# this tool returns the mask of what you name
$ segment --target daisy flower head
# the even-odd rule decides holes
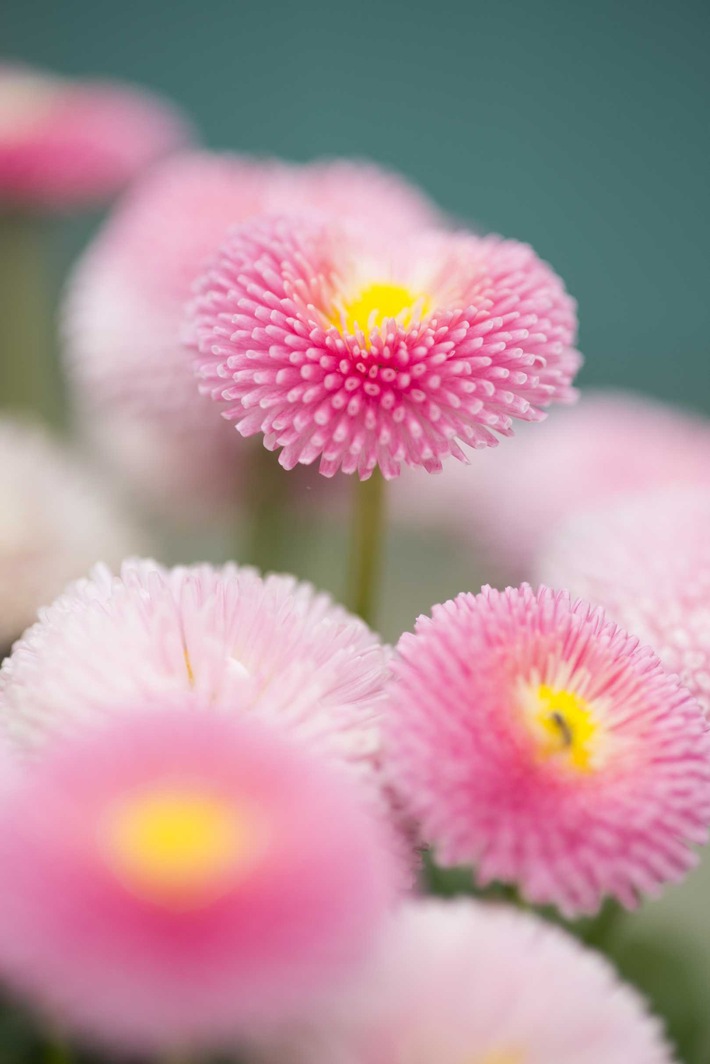
[[[621,983],[606,959],[581,946],[571,935],[534,916],[506,907],[465,900],[447,902],[429,899],[405,903],[389,926],[360,986],[340,1007],[315,1023],[305,1036],[288,1040],[263,1058],[271,1064],[284,1059],[302,1064],[506,1064],[672,1064],[673,1055],[664,1038],[661,1024],[649,1015],[644,1001],[632,988]]]
[[[145,91],[110,82],[72,81],[21,65],[2,63],[0,67],[0,199],[14,208],[64,210],[90,205],[115,194],[149,164],[190,140],[190,128],[175,107]]]
[[[667,488],[638,494],[574,516],[552,535],[538,563],[542,579],[551,580],[602,606],[612,618],[654,648],[668,670],[677,674],[710,716],[710,518],[710,473],[705,486]]]
[[[398,475],[403,463],[437,471],[448,454],[466,461],[460,442],[478,449],[496,443],[496,433],[510,436],[514,419],[541,420],[543,406],[575,397],[570,383],[581,361],[575,345],[576,309],[559,278],[527,246],[497,238],[425,230],[394,240],[386,234],[353,233],[325,219],[285,217],[265,218],[234,229],[200,282],[189,313],[188,339],[197,350],[196,367],[203,391],[217,401],[244,436],[262,433],[268,450],[282,449],[279,460],[286,469],[320,460],[320,472],[329,477],[339,470],[368,478],[378,466],[387,479]]]
[[[705,843],[710,822],[710,738],[700,706],[648,649],[582,600],[573,601],[567,593],[525,586],[500,592],[485,587],[479,595],[462,594],[417,621],[416,631],[400,639],[385,722],[386,755],[392,780],[443,865],[472,864],[479,884],[502,881],[516,884],[528,902],[555,905],[567,916],[596,912],[605,894],[632,908],[642,893],[657,894],[665,882],[679,880],[697,861],[690,844]]]
[[[9,984],[67,1025],[103,1042],[135,1052],[214,1043],[286,1018],[325,996],[363,960],[375,931],[392,903],[392,864],[378,825],[362,806],[351,780],[257,722],[206,712],[189,712],[170,702],[158,712],[147,706],[50,747],[15,782],[0,806],[0,854],[4,895],[0,926],[0,968]]]
[[[142,536],[129,517],[117,506],[93,472],[84,462],[38,425],[4,416],[0,421],[0,625],[0,657],[35,619],[38,608],[52,601],[70,581],[79,577],[99,560],[116,567],[125,555],[141,545]]]
[[[509,581],[530,577],[552,536],[573,514],[610,504],[624,496],[667,487],[710,484],[710,420],[640,395],[616,391],[586,390],[575,408],[557,408],[542,426],[523,426],[513,440],[481,457],[473,470],[464,469],[457,463],[449,463],[436,481],[423,492],[421,471],[405,470],[392,495],[393,516],[408,525],[446,527],[463,545],[472,546]],[[570,586],[564,581],[555,586]]]
[[[68,377],[85,432],[125,482],[159,509],[183,513],[188,509],[208,513],[233,504],[244,481],[248,446],[217,414],[209,399],[200,395],[179,338],[183,309],[194,281],[222,241],[229,227],[268,211],[325,211],[353,226],[369,224],[399,233],[437,222],[439,215],[425,196],[398,176],[373,165],[345,160],[298,165],[272,160],[195,151],[179,153],[157,166],[132,186],[83,256],[70,280],[63,310],[64,357]]]
[[[229,564],[221,568],[204,565],[166,569],[151,561],[127,561],[115,577],[103,566],[68,589],[24,636],[0,672],[0,703],[3,729],[17,750],[29,751],[45,744],[52,735],[71,733],[98,716],[172,694],[180,698],[199,696],[217,712],[258,716],[370,779],[378,773],[379,727],[390,654],[366,625],[310,586],[290,576],[261,576],[254,570]]]

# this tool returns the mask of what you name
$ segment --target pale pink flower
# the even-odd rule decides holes
[[[567,916],[595,912],[606,894],[633,908],[642,893],[658,894],[664,882],[679,880],[697,861],[690,844],[705,842],[710,821],[710,736],[700,707],[651,652],[583,601],[572,601],[568,593],[523,587],[500,592],[485,587],[479,595],[462,594],[418,620],[416,632],[400,639],[385,724],[386,750],[391,777],[442,865],[472,864],[481,885],[498,880],[516,884],[528,902],[557,905]]]
[[[643,396],[620,392],[585,392],[576,408],[555,410],[543,425],[522,429],[513,441],[482,456],[470,472],[451,462],[435,482],[424,484],[419,470],[406,471],[393,491],[393,516],[406,523],[447,528],[511,578],[531,577],[537,556],[554,530],[574,513],[656,487],[700,483],[710,486],[710,421]]]
[[[350,780],[254,721],[167,708],[152,712],[134,712],[50,748],[19,778],[0,804],[0,874],[4,886],[0,920],[0,969],[7,981],[60,1022],[119,1047],[154,1050],[204,1042],[212,1045],[290,1016],[327,994],[363,960],[377,927],[393,900],[393,864],[377,823],[367,815]]]
[[[379,729],[390,653],[366,625],[310,586],[290,576],[273,575],[263,578],[254,570],[229,564],[221,568],[205,565],[168,570],[150,561],[128,561],[117,578],[102,567],[73,586],[50,607],[42,611],[40,621],[26,633],[0,671],[0,726],[14,745],[24,752],[45,744],[50,736],[70,732],[119,705],[127,710],[157,697],[196,695],[219,712],[257,715],[335,760],[352,766],[368,782],[378,773]]]
[[[304,1033],[292,1037],[258,1059],[276,1064],[450,1064],[669,1064],[674,1060],[660,1023],[649,1015],[646,1004],[636,991],[620,982],[609,963],[564,932],[534,916],[506,907],[465,900],[446,902],[431,900],[413,901],[401,908],[385,935],[358,988]]]
[[[403,463],[437,471],[448,454],[467,461],[458,441],[477,449],[495,444],[497,434],[511,435],[513,420],[539,421],[547,404],[574,398],[571,382],[581,360],[573,346],[576,333],[575,307],[558,277],[527,246],[498,238],[430,231],[395,239],[380,231],[354,234],[323,219],[268,218],[234,229],[201,282],[191,312],[203,391],[213,397],[245,437],[262,432],[267,449],[282,448],[279,460],[286,469],[320,460],[320,472],[329,476],[341,469],[367,479],[378,465],[387,479],[397,476]]]
[[[610,616],[655,649],[667,669],[677,674],[710,715],[710,487],[710,475],[706,487],[670,488],[644,493],[575,516],[552,536],[537,567],[545,580],[566,587],[594,603],[603,606]]]
[[[38,425],[6,417],[0,419],[0,656],[35,618],[38,608],[51,602],[69,582],[81,576],[100,560],[117,567],[124,556],[142,546],[143,535],[84,461]]]
[[[0,63],[0,200],[7,206],[60,210],[82,207],[110,197],[156,159],[190,140],[190,129],[175,107],[143,90],[109,82],[71,81],[21,65]]]
[[[249,448],[198,391],[189,361],[178,339],[183,310],[192,283],[226,235],[229,226],[266,211],[321,209],[353,226],[367,224],[399,233],[438,221],[438,214],[428,200],[400,177],[372,165],[343,160],[299,166],[272,160],[194,152],[173,157],[131,188],[84,255],[70,282],[64,309],[65,359],[75,397],[88,433],[118,472],[154,505],[177,512],[205,513],[236,503],[244,480]]]

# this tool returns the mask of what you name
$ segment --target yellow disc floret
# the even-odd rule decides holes
[[[231,804],[217,797],[194,790],[178,788],[161,788],[135,794],[113,807],[106,821],[104,842],[110,865],[125,885],[135,893],[162,904],[181,907],[198,904],[219,891],[226,879],[244,860],[251,848],[245,823]]]
[[[565,689],[556,689],[546,684],[540,684],[535,693],[532,721],[539,743],[540,754],[545,757],[554,757],[581,772],[591,771],[599,729],[599,725],[587,701],[572,691]]]
[[[356,325],[366,335],[372,330],[381,327],[385,321],[395,318],[404,326],[409,325],[416,314],[420,317],[428,312],[429,302],[425,296],[399,284],[387,282],[373,282],[364,288],[353,298],[342,303],[332,318],[333,323],[345,333],[354,333]]]

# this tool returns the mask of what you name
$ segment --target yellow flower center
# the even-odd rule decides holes
[[[181,908],[201,904],[219,891],[254,850],[248,826],[233,807],[222,799],[194,790],[177,788],[149,789],[115,805],[107,817],[104,841],[109,864],[120,880],[134,893],[163,905]]]
[[[542,683],[535,693],[532,721],[539,743],[540,752],[544,758],[556,758],[581,772],[587,772],[592,770],[599,725],[585,699],[569,690],[553,688]]]
[[[424,294],[415,292],[404,286],[387,282],[373,282],[361,290],[354,298],[339,305],[331,320],[342,332],[352,334],[357,325],[364,334],[379,328],[389,319],[395,318],[405,327],[411,323],[415,315],[424,316],[429,312],[430,302]]]

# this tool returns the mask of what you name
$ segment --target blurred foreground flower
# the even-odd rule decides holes
[[[70,581],[80,576],[101,559],[111,566],[117,566],[123,557],[140,546],[139,533],[113,502],[104,488],[82,463],[41,428],[18,420],[0,418],[0,626],[0,656],[35,618],[38,608],[50,602]]]
[[[463,470],[456,463],[448,464],[440,478],[424,490],[421,474],[408,470],[396,487],[392,507],[402,521],[448,527],[471,543],[477,543],[492,563],[498,563],[510,579],[530,578],[538,555],[549,540],[551,533],[570,515],[638,491],[677,484],[710,484],[710,421],[630,392],[585,392],[576,408],[556,410],[542,426],[520,432],[512,442],[485,455],[472,471]]]
[[[337,1016],[331,1016],[262,1059],[293,1064],[485,1064],[671,1064],[673,1056],[664,1039],[661,1024],[647,1013],[645,1003],[635,991],[619,982],[609,963],[578,944],[572,937],[537,918],[505,907],[467,901],[448,903],[429,900],[406,904],[386,934],[359,990],[348,997]]]
[[[118,84],[87,81],[74,82],[20,65],[0,63],[0,202],[2,208],[56,210],[83,207],[112,196],[154,160],[189,140],[189,128],[175,108],[145,91]]]
[[[396,240],[375,229],[356,234],[326,222],[285,217],[261,220],[234,230],[200,283],[192,310],[201,384],[246,437],[262,432],[268,450],[282,449],[279,460],[286,469],[320,460],[320,472],[329,477],[340,469],[367,479],[378,466],[387,479],[397,476],[403,463],[438,470],[447,454],[467,461],[458,441],[480,449],[497,443],[495,433],[511,435],[513,419],[541,420],[541,407],[575,397],[570,385],[581,359],[573,346],[576,334],[575,306],[557,275],[526,246],[497,238],[429,231]]]
[[[4,885],[0,921],[0,970],[10,983],[55,1019],[104,1042],[131,1049],[178,1049],[194,1044],[216,1044],[286,1019],[325,995],[363,959],[378,924],[394,898],[390,853],[346,778],[254,722],[203,712],[141,712],[136,704],[106,728],[55,745],[27,769],[0,804],[0,876]]]
[[[645,493],[574,517],[553,536],[538,566],[543,578],[604,607],[611,617],[653,647],[667,668],[677,674],[710,716],[710,464],[704,488],[677,488]]]
[[[438,214],[424,196],[398,176],[368,164],[343,160],[298,166],[272,160],[194,152],[172,158],[132,188],[84,256],[70,282],[64,313],[66,364],[83,420],[109,461],[154,505],[194,515],[196,499],[199,513],[228,505],[244,494],[245,462],[250,450],[234,430],[219,417],[208,399],[199,395],[190,365],[179,339],[183,310],[192,282],[225,237],[230,225],[267,211],[324,211],[352,225],[366,224],[399,233],[438,221]]]
[[[663,883],[680,879],[697,861],[690,844],[705,842],[710,821],[710,736],[699,706],[651,652],[582,601],[572,602],[568,593],[524,587],[501,593],[486,587],[478,597],[464,593],[418,621],[416,634],[405,634],[399,642],[386,727],[388,763],[394,780],[441,864],[473,864],[480,884],[498,880],[517,884],[526,901],[557,905],[566,916],[595,912],[606,894],[633,908],[642,892],[658,894]]]
[[[207,565],[167,570],[150,561],[128,561],[117,578],[102,566],[72,587],[52,605],[18,645],[0,673],[1,723],[10,740],[22,750],[45,744],[51,735],[74,732],[83,724],[120,707],[127,710],[157,696],[195,696],[219,711],[256,715],[338,761],[357,766],[368,780],[378,767],[379,727],[390,653],[363,623],[309,585],[284,575],[261,578],[255,570],[228,565],[218,569]]]

